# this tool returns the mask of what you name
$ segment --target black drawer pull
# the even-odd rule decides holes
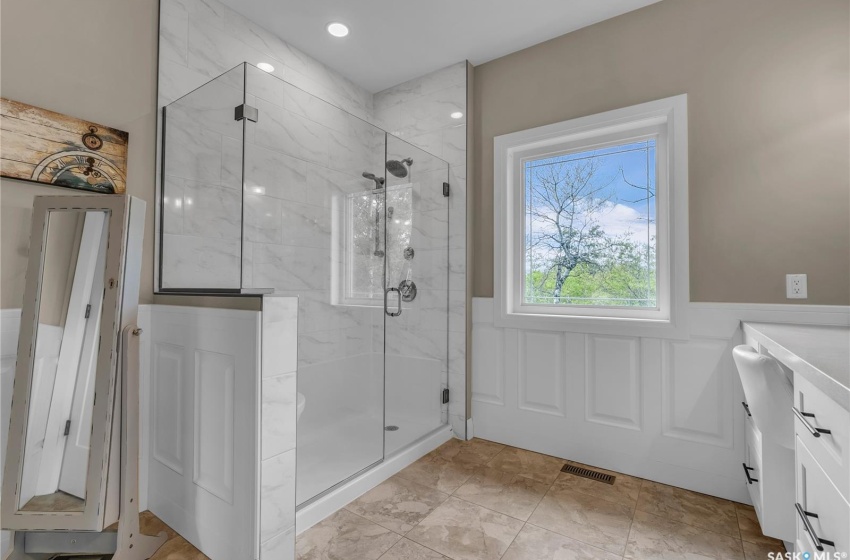
[[[747,463],[742,463],[742,464],[748,484],[752,484],[754,482],[758,482],[758,479],[752,478],[750,476],[748,471],[755,470],[753,467],[749,467],[745,464]]]
[[[744,408],[748,417],[751,417],[752,415],[749,408],[747,403],[743,401],[742,402],[743,408]]]
[[[815,414],[800,411],[797,407],[792,406],[792,410],[796,416],[813,437],[819,438],[823,434],[831,434],[831,430],[827,429],[813,427],[808,421],[807,418],[814,418]]]
[[[818,515],[810,512],[805,511],[799,503],[795,503],[795,507],[800,518],[804,526],[805,531],[808,533],[815,547],[819,551],[823,551],[824,549],[822,545],[825,544],[834,548],[836,544],[832,541],[821,538],[817,535],[809,520],[809,517],[818,518]]]

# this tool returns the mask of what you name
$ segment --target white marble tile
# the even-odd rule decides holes
[[[261,61],[249,62],[245,70],[245,93],[261,99],[277,107],[284,107],[284,92],[285,82],[277,74],[278,69],[276,67],[274,73],[269,73],[256,67],[256,64]]]
[[[467,125],[458,125],[446,128],[442,130],[442,152],[441,157],[451,165],[466,165],[467,141]]]
[[[328,129],[297,114],[275,106],[259,98],[256,102],[258,109],[262,115],[254,126],[254,141],[257,145],[287,154],[297,158],[325,165],[328,159]]]
[[[222,155],[221,164],[221,173],[220,186],[240,191],[243,185],[243,144],[241,138],[234,138],[223,136],[221,140],[222,144],[221,151]]]
[[[243,198],[244,209],[243,214],[243,234],[246,241],[254,243],[267,243],[276,244],[281,243],[282,230],[281,225],[281,200],[255,193],[250,189],[246,189]]]
[[[170,2],[164,2],[161,7],[159,53],[161,61],[173,61],[187,67],[189,14],[183,6]]]
[[[166,176],[163,191],[161,223],[163,232],[169,234],[183,234],[183,221],[184,179],[173,176]]]
[[[288,245],[276,245],[262,244],[254,246],[252,262],[256,287],[271,287],[289,290],[329,290],[331,285],[330,270],[330,251],[326,249],[321,249]]]
[[[283,104],[286,109],[336,131],[345,131],[348,125],[348,116],[343,110],[333,105],[329,102],[291,84],[285,83],[283,91]]]
[[[297,370],[298,314],[298,299],[293,297],[263,296],[262,326],[263,330],[262,337],[263,350],[262,355],[262,373],[263,377],[279,375],[285,373],[289,373]]]
[[[295,560],[295,529],[293,528],[283,533],[272,538],[261,545],[260,556],[260,560]]]
[[[185,121],[170,118],[166,124],[166,143],[167,153],[164,161],[166,174],[196,181],[203,181],[213,184],[219,184],[221,173],[222,150],[221,135]]]
[[[331,209],[304,204],[292,203],[283,206],[282,213],[283,244],[306,247],[313,247],[321,249],[331,249]]]
[[[241,248],[238,240],[216,239],[178,235],[165,234],[162,248],[163,268],[163,276],[162,287],[178,289],[197,288],[235,289],[240,287],[240,262]]]
[[[260,542],[264,542],[294,527],[295,521],[295,487],[296,465],[296,449],[291,450],[271,458],[263,460],[261,464],[260,515]]]
[[[214,185],[189,181],[185,181],[183,189],[183,234],[214,239],[228,239],[239,240],[241,235],[242,203],[240,192],[232,189],[222,188]]]
[[[263,376],[261,397],[262,407],[262,459],[264,460],[280,454],[294,448],[296,444],[296,372],[270,377]]]

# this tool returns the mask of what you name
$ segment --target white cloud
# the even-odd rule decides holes
[[[654,223],[647,224],[648,215],[640,212],[632,207],[618,203],[608,202],[593,216],[606,234],[613,237],[626,236],[635,243],[647,243],[647,226],[651,237],[655,235],[656,227]]]

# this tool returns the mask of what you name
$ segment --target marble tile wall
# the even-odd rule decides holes
[[[260,491],[260,560],[294,560],[296,451],[297,366],[298,299],[290,297],[264,296],[262,316],[261,442]]]
[[[451,193],[449,200],[449,338],[448,376],[450,392],[449,417],[454,433],[463,439],[466,434],[466,231],[467,201],[466,197],[467,117],[467,62],[462,62],[401,84],[375,94],[373,99],[374,119],[377,124],[394,135],[448,162]],[[461,118],[455,119],[451,115],[456,112],[462,113]]]

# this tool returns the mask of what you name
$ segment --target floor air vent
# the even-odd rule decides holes
[[[582,477],[612,485],[613,485],[616,477],[605,473],[570,464],[565,464],[561,470],[562,472]]]

